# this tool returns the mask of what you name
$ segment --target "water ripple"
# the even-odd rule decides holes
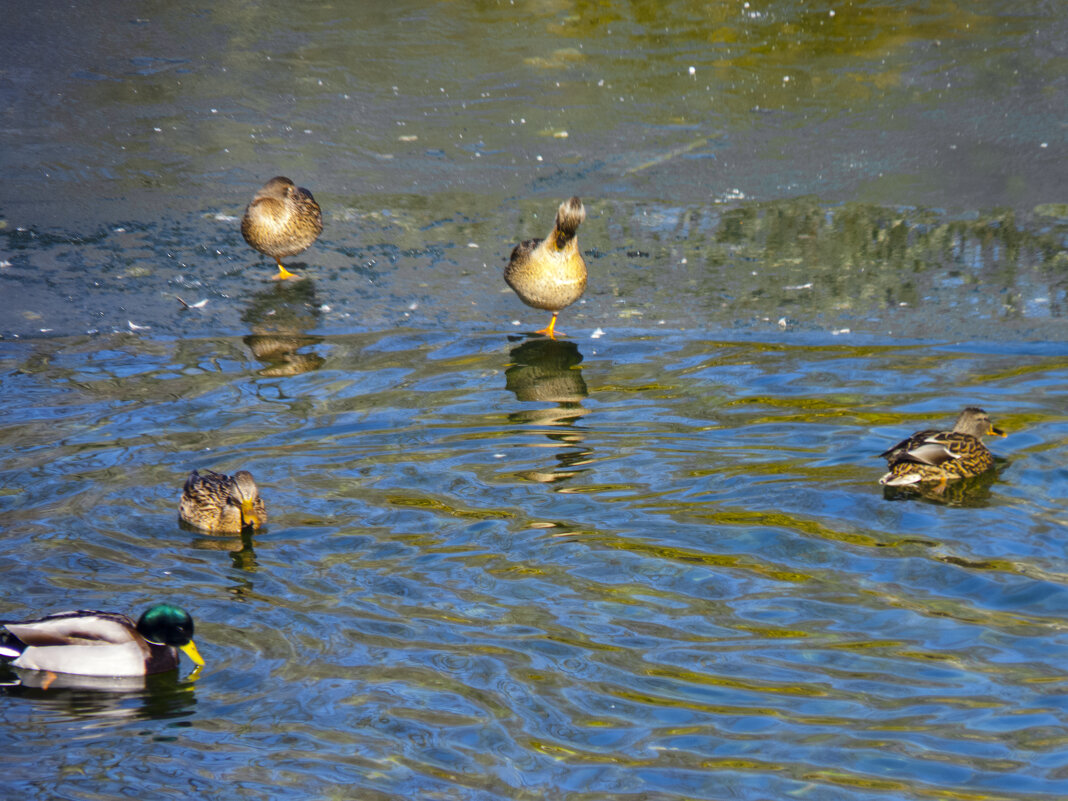
[[[14,616],[57,605],[57,589],[86,605],[135,609],[157,596],[179,597],[195,613],[208,672],[172,708],[152,692],[99,710],[9,693],[6,720],[56,736],[71,726],[91,744],[78,753],[80,767],[121,782],[107,741],[129,716],[155,722],[141,754],[157,753],[153,741],[181,748],[152,769],[163,777],[184,764],[190,785],[210,795],[224,785],[255,796],[286,787],[320,793],[342,781],[375,796],[540,797],[549,787],[593,798],[640,792],[646,797],[718,797],[709,782],[737,793],[829,798],[938,797],[949,787],[986,799],[1063,795],[1065,572],[1061,569],[1055,455],[1063,446],[1064,360],[1047,359],[1025,373],[1027,401],[996,417],[1013,435],[994,446],[1007,463],[972,506],[882,498],[874,452],[929,417],[924,388],[912,385],[905,407],[880,394],[906,367],[887,349],[676,340],[652,350],[644,337],[602,344],[586,359],[545,362],[535,382],[505,376],[513,346],[409,332],[379,339],[373,364],[353,360],[352,340],[326,338],[322,368],[285,385],[260,374],[236,341],[109,342],[106,360],[84,338],[5,346],[4,393],[38,398],[0,422],[8,458],[3,471],[7,609]],[[179,528],[174,508],[184,473],[192,467],[251,468],[268,498],[270,524],[254,536],[203,535]],[[1022,380],[1002,353],[959,352],[953,359],[983,379],[987,405],[999,409],[1000,383]],[[559,377],[578,370],[586,386]]]

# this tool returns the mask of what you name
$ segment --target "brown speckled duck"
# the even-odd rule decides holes
[[[1005,436],[1004,432],[994,427],[986,412],[979,407],[967,407],[959,415],[951,431],[931,429],[918,432],[879,455],[887,458],[889,470],[880,480],[880,484],[888,486],[904,486],[929,482],[939,482],[976,476],[991,468],[994,464],[993,457],[980,438],[988,435]]]
[[[547,238],[523,241],[514,248],[504,274],[504,279],[524,303],[532,307],[552,311],[552,317],[548,327],[537,332],[555,338],[555,325],[558,313],[581,297],[587,285],[587,269],[577,243],[577,229],[585,218],[585,211],[579,197],[572,197],[559,206],[553,229]]]
[[[271,179],[257,193],[246,209],[241,226],[242,235],[248,244],[258,251],[276,260],[279,272],[273,279],[282,280],[298,277],[283,266],[281,259],[301,253],[314,243],[322,231],[322,217],[320,208],[308,190],[297,186],[287,177],[279,176]]]
[[[246,529],[258,529],[266,523],[267,517],[264,504],[251,474],[246,471],[240,471],[231,476],[207,470],[200,472],[194,469],[186,481],[179,507],[180,519],[187,524],[209,532],[238,533]]]

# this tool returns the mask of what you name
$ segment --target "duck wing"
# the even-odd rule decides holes
[[[0,621],[0,626],[25,646],[34,647],[72,645],[118,645],[133,642],[138,638],[135,623],[126,615],[90,610],[77,610],[49,615],[38,619],[26,621]]]
[[[183,488],[183,495],[199,505],[205,505],[220,506],[225,505],[234,481],[232,477],[209,470],[202,471],[192,470]]]
[[[895,461],[899,456],[906,454],[912,450],[920,447],[931,438],[943,433],[935,429],[919,431],[899,442],[879,455],[881,457],[886,458],[891,462]]]
[[[926,431],[917,434],[886,452],[889,464],[892,465],[903,462],[909,462],[937,467],[951,461],[960,459],[974,447],[971,436],[955,432],[939,431]]]

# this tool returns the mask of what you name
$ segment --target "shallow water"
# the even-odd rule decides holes
[[[61,686],[0,668],[0,787],[27,797],[582,799],[1058,799],[1068,795],[1064,544],[1068,495],[1068,217],[1062,192],[1063,21],[1055,8],[886,4],[810,12],[802,6],[411,4],[372,6],[357,18],[336,7],[221,3],[209,11],[119,3],[107,20],[28,10],[1,32],[14,65],[0,72],[5,100],[0,199],[0,453],[0,619],[80,606],[133,612],[166,597],[191,610],[206,668],[153,677],[142,686]],[[948,423],[966,404],[982,405],[1010,436],[990,443],[999,466],[984,479],[924,496],[882,491],[880,451],[915,429]],[[556,203],[577,192],[589,212],[579,236],[592,275],[585,299],[562,314],[556,343],[527,334],[548,321],[508,292],[499,273],[514,241],[547,233]],[[325,211],[326,231],[292,266],[306,281],[272,284],[273,267],[244,246],[236,221],[256,186],[279,171],[312,188]],[[179,526],[176,500],[189,469],[252,470],[268,503],[269,527],[253,536],[208,536]]]

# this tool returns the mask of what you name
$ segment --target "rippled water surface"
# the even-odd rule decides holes
[[[81,4],[62,17],[34,4],[2,26],[0,156],[0,619],[82,606],[137,613],[153,600],[176,600],[193,614],[205,667],[123,683],[56,680],[0,669],[0,787],[5,797],[585,799],[1051,800],[1068,797],[1068,571],[1068,207],[1063,193],[1064,21],[1055,3],[1029,11],[990,1],[967,11],[954,4],[438,3],[411,1],[362,7],[228,3],[197,10],[119,2],[102,18]],[[561,315],[557,342],[528,334],[548,321],[509,292],[499,274],[514,241],[547,233],[557,202],[579,193],[589,215],[578,236],[591,272],[586,297]],[[982,405],[1009,436],[990,442],[998,467],[982,479],[924,494],[882,490],[880,452],[916,429],[948,425],[966,404]],[[311,188],[325,211],[323,237],[290,265],[306,279],[273,284],[274,266],[244,245],[236,222],[257,186],[279,172]],[[252,470],[268,503],[269,526],[250,536],[207,535],[178,525],[177,498],[190,469]]]

